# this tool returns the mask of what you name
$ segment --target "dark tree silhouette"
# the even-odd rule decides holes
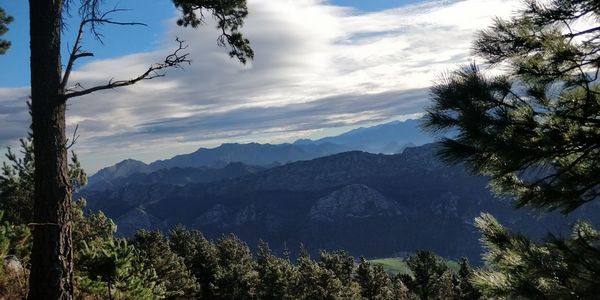
[[[453,72],[432,89],[433,104],[425,118],[425,127],[433,131],[451,131],[459,133],[454,138],[443,141],[443,156],[452,162],[467,161],[474,171],[490,176],[492,185],[499,194],[515,198],[518,206],[560,211],[567,213],[600,196],[600,87],[598,83],[600,62],[600,2],[592,0],[554,1],[526,1],[527,5],[520,15],[508,20],[497,20],[491,28],[480,32],[474,46],[476,53],[493,66],[501,63],[508,72],[495,76],[487,76],[475,65]]]
[[[69,214],[71,203],[71,183],[69,179],[67,153],[68,142],[65,132],[65,112],[67,100],[92,93],[96,91],[132,85],[140,81],[164,76],[164,70],[177,67],[189,62],[183,43],[179,41],[177,49],[163,61],[152,65],[143,73],[136,77],[122,80],[109,80],[106,84],[87,88],[77,84],[69,87],[69,76],[76,61],[81,58],[92,56],[91,52],[84,51],[81,46],[84,30],[88,29],[97,38],[101,38],[100,27],[104,25],[134,25],[138,23],[115,22],[110,16],[119,10],[101,11],[101,0],[29,0],[31,63],[31,90],[32,130],[35,150],[34,199],[33,244],[31,258],[31,270],[29,299],[72,299],[73,291],[73,248],[71,234],[72,230]],[[230,54],[244,62],[253,55],[248,42],[238,31],[247,13],[245,0],[197,0],[193,1],[173,1],[176,6],[182,8],[183,15],[180,24],[196,26],[203,23],[207,14],[219,20],[217,27],[222,32],[219,41],[220,45],[231,47]],[[64,73],[61,67],[61,32],[64,27],[62,21],[64,16],[77,1],[80,5],[79,15],[83,18]]]
[[[0,37],[8,31],[8,29],[7,25],[13,21],[12,17],[7,15],[5,11],[0,6]],[[10,47],[11,43],[10,42],[6,40],[0,39],[0,55],[4,54]]]

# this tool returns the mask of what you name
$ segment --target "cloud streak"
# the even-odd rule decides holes
[[[94,169],[129,156],[156,160],[179,152],[229,141],[245,141],[249,139],[266,142],[309,136],[319,130],[349,125],[357,125],[386,120],[400,115],[422,112],[428,101],[428,86],[443,72],[469,62],[471,42],[475,31],[490,24],[493,16],[509,16],[518,1],[494,0],[435,1],[413,6],[370,13],[361,13],[353,9],[333,6],[324,1],[312,0],[279,1],[265,0],[249,0],[250,15],[243,30],[256,52],[255,60],[244,66],[229,58],[224,50],[216,45],[217,33],[211,25],[195,30],[176,27],[170,19],[158,50],[87,63],[72,74],[73,82],[79,82],[85,87],[105,83],[108,78],[129,78],[146,69],[151,62],[159,61],[176,45],[172,42],[176,36],[187,41],[193,64],[183,70],[172,70],[164,77],[115,91],[107,91],[72,100],[69,109],[67,122],[71,129],[78,123],[81,137],[76,147],[89,168]],[[27,128],[26,89],[0,89],[0,121],[5,124],[0,131],[0,144],[9,144],[23,135]]]

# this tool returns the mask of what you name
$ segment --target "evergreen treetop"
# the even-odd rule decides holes
[[[457,132],[455,137],[443,141],[442,156],[451,162],[467,161],[472,170],[491,177],[491,185],[499,194],[516,198],[516,205],[551,210],[557,209],[567,213],[586,203],[598,198],[600,194],[600,87],[597,79],[600,71],[600,3],[594,0],[570,0],[530,1],[518,15],[508,20],[496,19],[492,27],[480,32],[474,45],[475,52],[489,65],[501,71],[502,75],[486,75],[479,67],[472,65],[449,74],[432,89],[433,105],[428,108],[424,126],[427,130]]]

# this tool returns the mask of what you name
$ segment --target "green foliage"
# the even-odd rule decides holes
[[[474,299],[472,300],[481,298],[481,294],[478,289],[475,288],[471,282],[473,274],[473,270],[470,265],[466,258],[462,258],[459,263],[460,268],[458,272],[458,278],[457,295],[459,299],[463,299],[467,300]]]
[[[99,247],[95,246],[89,246],[84,243],[84,247],[81,251],[80,269],[85,276],[78,277],[79,289],[79,294],[105,295],[109,298],[118,299],[158,299],[164,297],[165,289],[158,279],[155,270],[143,263],[139,251],[124,239],[112,239]],[[105,285],[100,284],[102,281]]]
[[[189,267],[192,266],[192,262],[198,250],[198,244],[205,240],[201,233],[196,230],[187,230],[183,225],[178,225],[170,231],[168,236],[169,240],[169,245],[172,251],[176,254],[184,259],[184,263]]]
[[[95,212],[89,211],[86,217],[83,210],[86,204],[85,199],[80,199],[71,206],[71,214],[73,226],[74,228],[72,237],[76,249],[83,248],[84,244],[91,245],[100,245],[113,238],[113,236],[116,231],[116,226],[112,220],[105,216],[103,212]]]
[[[430,299],[448,295],[449,282],[452,274],[444,261],[431,252],[427,251],[418,251],[413,255],[409,256],[407,260],[407,264],[412,271],[413,277],[406,282],[405,282],[409,289],[418,295],[422,299]]]
[[[195,244],[195,248],[189,267],[200,285],[202,298],[210,299],[215,298],[213,287],[216,281],[217,273],[219,270],[219,264],[218,251],[215,245],[210,241],[206,239],[203,235],[196,231],[197,234],[191,235],[193,243]]]
[[[418,299],[416,295],[409,290],[402,279],[401,276],[397,276],[393,278],[392,283],[392,292],[395,300],[403,300]]]
[[[4,220],[3,218],[4,212],[0,211],[0,221],[2,222],[0,225],[0,257],[4,257],[8,255],[12,255],[23,261],[28,261],[29,253],[31,246],[31,233],[28,227],[24,225],[16,225]]]
[[[321,250],[318,265],[323,268],[332,271],[335,275],[344,285],[348,285],[352,280],[352,275],[354,268],[354,259],[348,252],[344,251],[336,251],[332,252],[322,251]]]
[[[13,21],[13,17],[7,15],[5,11],[0,6],[0,37],[8,31],[8,27],[6,26],[9,24]],[[5,54],[5,52],[9,49],[11,44],[10,42],[6,40],[0,39],[0,55]]]
[[[492,27],[480,32],[474,46],[475,51],[490,67],[501,65],[506,72],[501,75],[486,75],[474,65],[452,73],[431,90],[434,103],[428,110],[424,127],[433,131],[451,131],[455,138],[443,140],[442,156],[451,162],[466,161],[473,171],[490,177],[492,189],[500,195],[514,198],[518,207],[528,206],[535,209],[558,210],[566,214],[600,197],[600,86],[597,79],[600,69],[600,2],[593,0],[557,0],[541,1],[527,0],[524,9],[516,16],[507,20],[497,19]],[[486,249],[484,256],[486,269],[476,271],[470,281],[487,297],[557,299],[574,298],[591,299],[600,283],[600,248],[598,232],[585,222],[579,222],[573,228],[573,235],[568,239],[561,239],[551,235],[543,242],[535,242],[522,235],[509,232],[490,215],[484,214],[475,221],[483,235],[482,241]]]
[[[256,270],[258,274],[257,291],[257,299],[270,299],[274,300],[279,299],[297,299],[293,293],[293,287],[295,286],[297,278],[294,267],[288,259],[285,259],[274,256],[266,243],[261,241],[258,247],[256,262]]]
[[[254,55],[248,39],[244,38],[239,29],[243,26],[244,20],[248,13],[246,0],[172,0],[176,7],[181,10],[182,16],[176,23],[180,26],[189,26],[196,27],[205,23],[205,17],[204,13],[209,12],[217,21],[217,27],[222,33],[218,40],[219,46],[225,47],[227,44],[230,48],[229,57],[236,57],[241,63],[246,63],[248,59],[252,59]]]
[[[256,295],[256,285],[258,281],[258,274],[255,270],[255,265],[250,250],[246,244],[234,235],[228,235],[218,240],[215,245],[217,251],[218,265],[217,271],[215,275],[214,282],[210,287],[214,295],[215,299],[253,299]]]
[[[296,264],[297,278],[296,285],[293,290],[293,295],[298,299],[358,299],[357,288],[352,286],[345,287],[340,279],[338,279],[333,271],[323,268],[316,262],[309,257],[306,251],[302,250],[297,260]]]
[[[154,269],[156,273],[158,284],[164,286],[165,290],[165,298],[178,298],[176,297],[192,298],[196,297],[199,291],[199,286],[196,282],[195,278],[187,268],[183,259],[173,252],[170,247],[167,238],[157,231],[150,231],[139,230],[133,238],[133,246],[139,250],[139,261],[144,265]]]
[[[367,261],[361,256],[360,262],[356,270],[356,279],[360,287],[362,297],[366,299],[392,299],[393,293],[392,282],[384,270],[382,265],[378,264],[373,264]]]
[[[487,77],[475,65],[453,72],[432,89],[434,103],[428,110],[424,127],[434,131],[452,131],[457,133],[454,139],[448,139],[443,142],[443,156],[451,162],[467,161],[474,171],[490,176],[492,186],[499,194],[516,198],[516,205],[552,210],[558,209],[565,213],[597,198],[600,193],[600,148],[598,142],[600,135],[600,88],[596,80],[600,66],[600,31],[598,2],[594,0],[565,1],[553,0],[543,4],[538,1],[527,1],[527,8],[510,20],[496,20],[494,26],[480,33],[473,48],[488,63],[508,67],[508,74]]]
[[[9,147],[6,156],[9,163],[3,162],[0,178],[0,209],[5,211],[5,219],[11,223],[22,224],[26,224],[32,221],[33,217],[33,183],[34,161],[33,144],[30,137],[29,139],[20,139],[22,157],[18,157]]]
[[[600,258],[598,254],[600,243],[600,233],[585,222],[580,222],[574,226],[571,239],[565,240],[551,236],[543,242],[536,243],[521,235],[512,233],[502,226],[491,215],[483,214],[475,222],[483,234],[482,240],[486,250],[484,257],[488,269],[476,271],[472,279],[473,284],[482,291],[483,295],[489,297],[520,297],[550,299],[591,299],[596,298],[600,275]]]
[[[32,137],[20,140],[21,146],[20,152],[22,157],[18,157],[9,147],[6,156],[8,163],[3,161],[0,177],[0,210],[5,211],[5,219],[10,222],[16,224],[27,224],[32,222],[33,218],[33,203],[34,181],[33,175],[35,170],[34,161],[35,161]],[[76,154],[72,151],[71,160],[68,171],[70,175],[72,188],[75,191],[87,184],[87,176],[85,172],[81,167],[80,163]]]

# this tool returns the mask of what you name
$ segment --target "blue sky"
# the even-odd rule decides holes
[[[119,7],[132,9],[114,16],[117,20],[145,22],[148,27],[104,27],[104,45],[92,39],[85,39],[86,49],[94,52],[95,57],[80,61],[71,79],[86,86],[106,83],[110,79],[131,78],[172,51],[176,35],[188,42],[192,64],[183,70],[169,71],[166,77],[141,83],[133,87],[93,94],[70,102],[67,120],[69,134],[77,124],[81,137],[75,148],[89,172],[129,157],[149,161],[193,151],[199,147],[213,147],[225,142],[290,142],[300,138],[317,138],[355,127],[405,118],[423,112],[428,103],[428,88],[444,72],[471,61],[470,44],[476,31],[489,25],[493,16],[508,16],[516,7],[518,0],[438,0],[418,1],[396,0],[338,0],[329,2],[318,0],[248,0],[250,14],[242,31],[249,38],[256,53],[255,60],[244,66],[229,58],[226,50],[216,46],[217,33],[213,23],[196,30],[180,28],[174,25],[177,13],[169,1],[121,0]],[[25,104],[29,92],[27,1],[11,1],[0,3],[15,19],[5,37],[14,44],[5,56],[0,56],[0,130],[0,147],[12,145],[26,133],[29,121]],[[74,34],[67,31],[63,37],[63,60]],[[77,20],[69,19],[70,28],[76,28]],[[106,0],[107,7],[112,7],[116,1]]]
[[[124,27],[107,26],[105,30],[106,34],[102,44],[92,41],[95,58],[108,58],[127,54],[152,50],[165,28],[165,22],[174,15],[172,2],[167,0],[155,1],[149,6],[147,0],[107,1],[106,3],[106,7],[117,5],[121,8],[131,9],[129,11],[120,13],[114,17],[123,20],[140,22],[147,24],[147,27],[140,26]],[[28,6],[26,1],[8,1],[1,5],[9,15],[15,17],[15,21],[10,25],[10,30],[3,38],[12,42],[11,51],[1,58],[6,70],[21,70],[17,72],[0,72],[0,85],[6,87],[17,87],[29,84],[28,59]],[[419,0],[338,0],[329,2],[336,5],[352,7],[365,12],[370,12],[403,6],[420,2]],[[67,22],[73,30],[65,32],[66,39],[63,40],[64,53],[68,53],[69,40],[73,39],[73,31],[77,28],[78,16],[75,9]]]

